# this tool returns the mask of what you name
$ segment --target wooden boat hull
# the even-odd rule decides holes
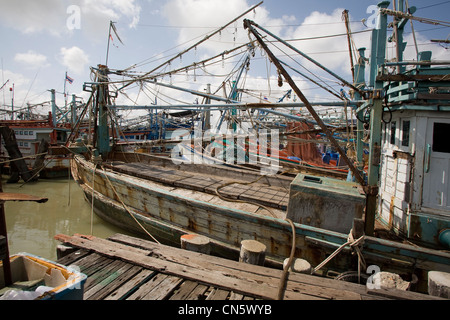
[[[290,223],[283,219],[260,215],[221,204],[208,202],[209,196],[202,200],[195,191],[189,190],[183,195],[174,193],[172,189],[143,179],[116,172],[99,167],[94,169],[94,165],[80,156],[75,156],[72,162],[72,175],[83,190],[87,200],[94,203],[95,212],[104,219],[124,229],[145,234],[134,218],[153,236],[163,243],[176,246],[180,246],[180,236],[189,233],[204,235],[211,239],[213,253],[225,257],[237,259],[241,241],[247,239],[256,239],[267,246],[266,256],[269,263],[277,265],[290,255],[293,232]],[[418,277],[426,282],[426,273],[431,270],[450,271],[450,253],[418,248],[412,246],[366,236],[364,242],[364,255],[367,265],[376,264],[380,270],[406,274],[414,272]],[[348,235],[295,223],[296,245],[295,256],[308,260],[314,266],[318,265],[340,246],[347,242]],[[327,264],[325,269],[341,272],[357,269],[357,258],[347,246]]]

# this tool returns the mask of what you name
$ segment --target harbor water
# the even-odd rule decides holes
[[[91,206],[85,199],[82,191],[75,181],[67,179],[40,180],[36,182],[23,184],[23,180],[13,184],[7,184],[5,179],[1,179],[4,192],[27,194],[49,198],[46,203],[26,202],[16,202],[10,201],[5,203],[5,211],[10,255],[21,252],[31,253],[52,260],[56,260],[56,246],[61,243],[53,239],[56,234],[72,235],[76,233],[95,236],[105,238],[116,233],[127,233],[122,230],[104,221],[91,212]]]

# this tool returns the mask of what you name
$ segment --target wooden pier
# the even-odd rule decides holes
[[[121,234],[117,234],[107,239],[103,239],[91,236],[76,235],[72,236],[58,235],[54,238],[77,249],[57,261],[66,266],[72,265],[80,268],[88,277],[84,287],[84,300],[261,300],[276,300],[280,290],[282,270],[248,264],[167,246]],[[394,299],[421,300],[438,298],[414,292],[389,289],[368,290],[367,286],[321,277],[289,272],[282,296],[284,300],[365,300]]]

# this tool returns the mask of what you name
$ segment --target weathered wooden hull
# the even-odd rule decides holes
[[[266,257],[273,262],[281,262],[289,256],[291,250],[292,228],[288,221],[252,213],[219,203],[211,203],[202,199],[195,191],[190,190],[182,195],[174,193],[172,189],[143,179],[99,168],[94,169],[94,165],[79,156],[75,156],[72,165],[72,174],[83,190],[88,201],[94,201],[94,207],[97,214],[104,219],[127,230],[144,234],[141,228],[132,217],[132,214],[147,231],[163,243],[180,246],[180,236],[187,233],[193,233],[208,236],[212,242],[212,253],[235,259],[237,258],[241,241],[247,239],[255,239],[265,244],[267,248]],[[414,273],[426,282],[426,271],[433,270],[450,271],[450,253],[418,248],[412,246],[366,236],[363,250],[367,265],[375,264],[383,271],[392,271],[402,274]],[[295,223],[296,243],[295,256],[306,259],[314,266],[318,265],[347,240],[347,235]],[[325,267],[341,272],[356,269],[357,259],[347,247],[328,263]]]

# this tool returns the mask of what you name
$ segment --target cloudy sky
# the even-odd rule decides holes
[[[56,89],[58,104],[62,104],[66,73],[75,80],[72,84],[66,83],[66,90],[70,93],[86,98],[88,93],[83,92],[83,83],[91,80],[90,67],[106,63],[109,20],[114,21],[122,44],[114,33],[110,46],[108,66],[115,69],[127,69],[136,73],[149,71],[175,54],[191,45],[238,16],[260,1],[242,0],[13,0],[0,0],[0,37],[2,41],[0,52],[2,72],[0,80],[2,85],[7,82],[0,93],[0,101],[4,109],[10,107],[12,96],[10,89],[14,84],[14,105],[18,108],[50,100],[49,89]],[[285,39],[298,39],[290,43],[298,48],[345,78],[351,80],[346,37],[314,38],[345,33],[345,28],[341,16],[344,9],[349,10],[352,31],[357,32],[354,36],[355,47],[370,47],[370,28],[373,21],[373,7],[378,2],[371,0],[325,0],[317,1],[295,0],[265,0],[263,4],[245,16]],[[248,35],[240,20],[220,33],[168,67],[172,69],[213,56],[248,42]],[[277,88],[275,69],[258,49],[254,63],[252,62],[246,83],[248,87],[261,90],[273,100],[289,87]],[[450,60],[449,51],[443,46],[431,43],[430,39],[447,39],[450,33],[449,27],[414,22],[419,51],[432,50],[434,59]],[[206,87],[206,83],[213,83],[213,91],[217,90],[218,83],[206,75],[227,73],[235,67],[242,57],[237,56],[205,69],[205,74],[194,74],[188,72],[181,77],[170,79],[171,83],[199,90]],[[418,7],[416,16],[446,21],[450,10],[450,1],[436,0],[409,0],[409,5]],[[120,103],[151,104],[155,99],[154,88],[145,94],[131,93],[125,98],[121,97]],[[407,58],[415,59],[415,48],[412,41],[411,25],[407,24],[404,37],[409,41],[406,53]],[[306,96],[313,100],[320,97],[319,93],[307,83],[296,76]],[[179,95],[180,100],[192,103],[196,97]],[[392,59],[394,51],[392,45],[388,50],[388,57]],[[295,63],[299,66],[303,61],[297,54]],[[158,102],[177,103],[167,98]],[[274,80],[268,83],[267,74]]]

